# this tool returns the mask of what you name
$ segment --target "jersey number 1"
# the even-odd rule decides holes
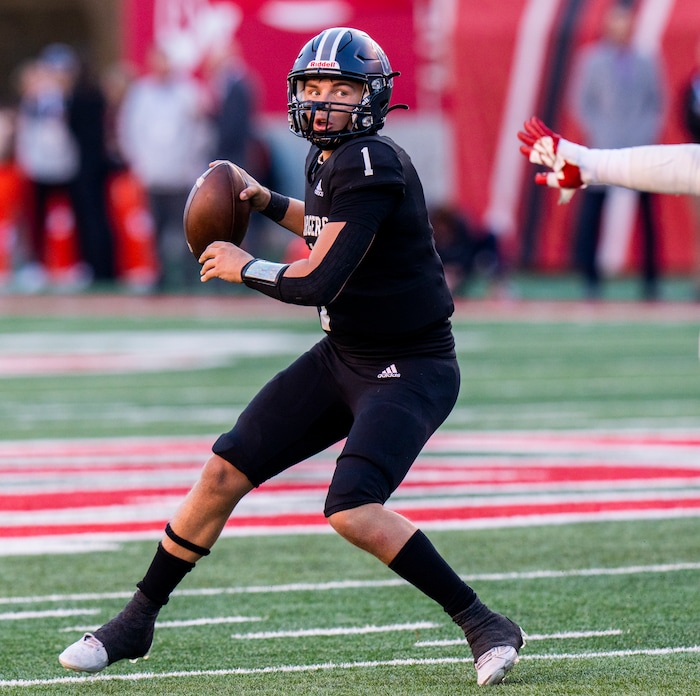
[[[372,176],[374,172],[371,163],[368,146],[364,146],[361,150],[365,167],[364,172],[364,176]]]

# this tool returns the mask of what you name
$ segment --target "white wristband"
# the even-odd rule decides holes
[[[276,285],[279,278],[288,266],[288,264],[282,264],[260,259],[254,259],[246,264],[243,268],[241,274],[244,281],[260,282],[272,285]]]

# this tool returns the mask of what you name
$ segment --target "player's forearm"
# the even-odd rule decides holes
[[[304,226],[304,202],[294,198],[290,198],[289,206],[283,219],[278,223],[298,236],[303,236]]]
[[[644,191],[659,193],[684,194],[700,195],[700,145],[690,144],[666,145],[655,145],[616,149],[591,149],[569,142],[562,138],[559,143],[558,152],[565,160],[579,166],[582,180],[587,184],[609,184]]]
[[[304,224],[304,210],[305,206],[303,201],[293,198],[288,197],[266,188],[260,188],[255,197],[256,201],[262,200],[262,205],[258,201],[258,207],[254,208],[263,215],[283,227],[300,236],[303,236]]]

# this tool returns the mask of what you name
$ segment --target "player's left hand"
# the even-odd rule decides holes
[[[558,153],[558,146],[562,136],[551,130],[540,118],[533,117],[524,123],[524,131],[518,132],[518,137],[522,143],[520,150],[531,162],[549,167],[554,171],[537,173],[535,177],[535,183],[559,189],[559,204],[568,203],[578,188],[585,187],[579,167],[563,159]]]
[[[229,242],[218,241],[211,244],[207,247],[198,260],[202,267],[200,271],[200,282],[207,282],[214,278],[219,278],[228,282],[241,283],[242,279],[241,271],[246,264],[254,258],[251,254]]]

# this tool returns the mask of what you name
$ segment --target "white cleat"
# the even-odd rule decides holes
[[[513,646],[497,646],[492,648],[482,655],[474,666],[477,672],[477,682],[479,686],[492,685],[500,684],[505,678],[508,673],[519,660],[518,652]]]
[[[102,642],[91,633],[85,633],[83,637],[66,648],[60,655],[58,659],[60,663],[64,668],[78,672],[98,673],[107,667],[109,663],[107,652]]]

